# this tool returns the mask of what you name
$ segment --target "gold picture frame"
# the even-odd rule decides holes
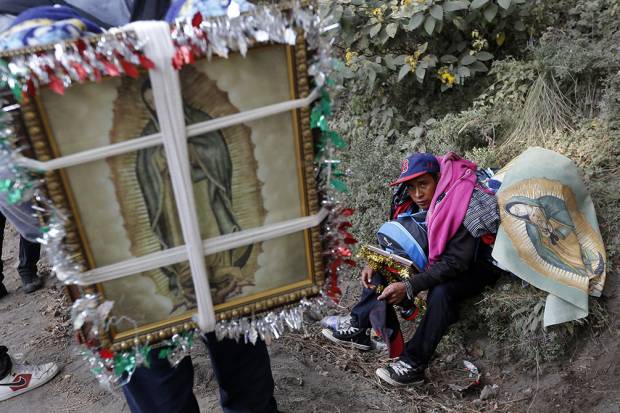
[[[256,289],[244,295],[230,297],[215,305],[216,319],[222,321],[244,316],[251,316],[295,303],[304,297],[316,295],[324,279],[324,272],[319,227],[314,227],[299,232],[303,240],[306,275],[300,279],[262,290]],[[64,247],[73,262],[88,270],[100,266],[89,237],[88,222],[80,211],[80,196],[75,189],[75,182],[66,169],[45,173],[44,191],[56,207],[68,217],[65,227],[66,233]],[[306,107],[285,114],[290,120],[294,157],[294,165],[300,210],[298,217],[314,215],[319,212],[318,194],[314,174],[314,145],[310,125],[310,110]],[[68,154],[60,148],[54,131],[58,129],[49,113],[54,106],[46,102],[45,93],[43,89],[39,97],[22,102],[20,118],[16,130],[21,140],[29,146],[33,157],[40,161],[47,161]],[[153,343],[169,338],[175,334],[194,329],[196,326],[191,317],[194,312],[189,308],[181,313],[171,314],[168,318],[144,323],[135,328],[120,329],[115,327],[101,333],[103,345],[115,351],[127,349],[136,344]],[[286,88],[290,91],[289,99],[305,98],[310,94],[306,44],[302,34],[298,33],[295,46],[275,45],[254,46],[249,49],[247,59],[252,59],[252,52],[282,54],[286,63]],[[98,293],[102,301],[107,298],[106,289],[101,283],[84,287],[70,286],[67,291],[73,301],[86,294]],[[122,159],[110,163],[111,176],[123,180]],[[197,81],[194,77],[186,90],[194,90],[196,86],[206,84],[204,80]],[[259,140],[248,145],[255,152],[263,145]],[[231,140],[234,133],[229,131],[228,135],[222,131],[223,139]],[[257,262],[258,248],[248,255]],[[239,125],[238,133],[247,137],[251,133],[242,131],[243,125]],[[132,208],[131,203],[123,206],[121,201],[121,212]],[[256,179],[258,187],[269,184]],[[127,85],[123,84],[116,89],[128,90]],[[119,193],[119,181],[115,181],[115,190]],[[83,122],[85,128],[89,119],[77,119]],[[123,113],[131,108],[114,109]],[[52,99],[64,99],[60,95]],[[254,184],[245,182],[246,187]],[[121,128],[116,122],[114,128]],[[231,156],[234,162],[235,152]]]

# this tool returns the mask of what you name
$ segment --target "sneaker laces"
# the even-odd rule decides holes
[[[351,334],[355,333],[359,331],[359,328],[349,325],[345,325],[341,327],[339,327],[339,329],[337,331],[338,334]]]
[[[351,327],[351,316],[345,316],[338,318],[338,321],[337,321],[339,329]]]
[[[401,360],[396,361],[398,362],[390,363],[391,370],[392,369],[395,373],[395,374],[399,376],[407,374],[413,367],[407,363]]]

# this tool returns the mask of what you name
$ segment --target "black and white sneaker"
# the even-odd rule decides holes
[[[382,380],[394,386],[403,386],[421,384],[424,382],[424,372],[425,368],[400,359],[395,362],[389,363],[387,367],[376,369],[376,375]]]
[[[10,373],[0,380],[0,401],[3,401],[43,385],[49,381],[59,372],[59,366],[52,362],[36,366],[17,364],[13,363]]]
[[[326,338],[335,343],[358,349],[364,351],[368,351],[372,349],[371,341],[366,329],[362,329],[351,326],[346,326],[334,331],[327,329],[322,329],[322,333]]]
[[[351,326],[351,316],[349,315],[339,316],[337,315],[325,316],[321,321],[321,326],[329,329],[333,331]]]

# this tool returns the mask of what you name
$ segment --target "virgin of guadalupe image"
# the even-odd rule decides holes
[[[188,151],[193,189],[199,221],[201,237],[205,239],[232,233],[241,230],[232,208],[232,182],[233,166],[226,142],[220,131],[213,131],[188,138]],[[151,228],[163,250],[184,244],[165,152],[162,146],[138,150],[136,164],[136,175],[148,213]],[[244,278],[240,269],[247,263],[252,251],[252,245],[210,255],[205,257],[214,304],[223,303],[227,297],[240,293],[243,286],[251,285],[251,281]],[[161,268],[168,279],[170,290],[177,294],[181,294],[188,306],[195,305],[196,300],[189,263],[185,262]],[[146,79],[141,88],[141,98],[151,118],[142,131],[142,136],[158,133],[160,129],[154,106],[150,81]],[[193,107],[184,102],[183,108],[186,126],[213,119],[209,114]]]
[[[589,279],[602,274],[605,269],[604,259],[600,252],[586,247],[580,243],[575,226],[566,205],[565,201],[555,196],[547,195],[534,199],[523,196],[512,196],[505,205],[505,211],[513,217],[525,223],[526,232],[538,255],[547,263],[557,268],[571,272]]]

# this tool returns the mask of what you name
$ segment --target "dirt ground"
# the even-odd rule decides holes
[[[319,326],[311,325],[304,333],[290,334],[270,346],[278,407],[285,412],[474,412],[479,411],[530,412],[620,412],[620,304],[618,280],[615,274],[610,274],[604,299],[612,317],[609,329],[599,336],[585,335],[563,362],[535,366],[527,363],[498,361],[494,355],[495,349],[479,334],[448,352],[440,352],[428,371],[428,383],[419,388],[394,389],[383,386],[374,375],[374,370],[387,360],[377,353],[362,353],[333,346],[319,336]],[[7,345],[15,358],[31,363],[54,361],[62,366],[61,373],[48,384],[25,394],[0,403],[0,412],[128,412],[122,393],[105,391],[89,373],[84,362],[80,359],[72,342],[67,303],[60,283],[51,276],[43,258],[40,269],[45,278],[45,288],[30,295],[24,295],[16,272],[18,249],[18,238],[12,228],[7,234],[3,256],[5,263],[5,283],[10,295],[0,300],[0,344]],[[202,411],[219,411],[217,386],[204,351],[199,347],[193,355],[195,370],[195,392]],[[482,370],[482,384],[463,393],[453,390],[449,386],[464,378],[462,364],[464,359],[470,360]],[[481,401],[481,391],[486,386],[497,385],[497,394]],[[356,287],[351,283],[343,303],[347,305],[354,302]]]

